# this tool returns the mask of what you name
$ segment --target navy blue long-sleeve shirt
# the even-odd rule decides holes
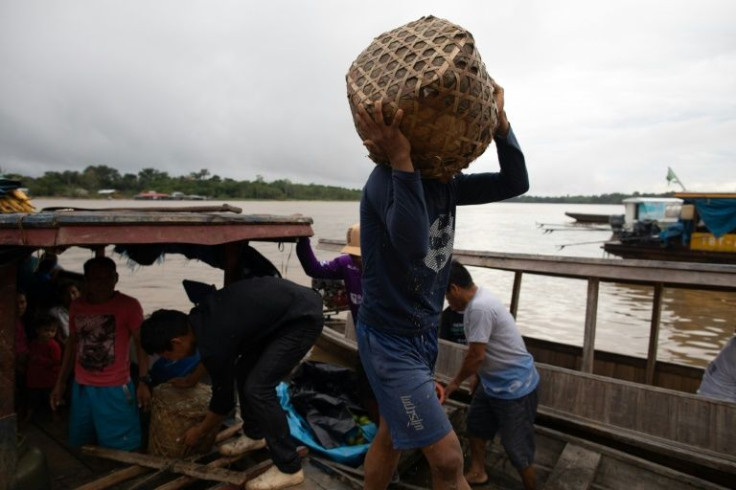
[[[454,239],[456,206],[482,204],[504,200],[526,193],[529,185],[524,156],[512,130],[505,138],[499,137],[495,139],[501,172],[461,174],[445,184],[437,180],[421,179],[419,170],[412,173],[393,170],[386,166],[376,166],[364,187],[360,207],[361,233],[361,247],[363,263],[363,302],[359,314],[359,321],[373,328],[403,335],[419,334],[438,326],[448,279]]]

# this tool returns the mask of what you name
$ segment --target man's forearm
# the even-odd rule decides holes
[[[458,386],[460,386],[467,378],[476,374],[479,368],[482,363],[482,358],[478,359],[470,358],[466,356],[461,367],[459,371],[456,375],[452,382]]]
[[[219,426],[225,417],[224,415],[221,415],[211,411],[208,411],[205,417],[199,425],[202,434],[208,433],[211,430]]]

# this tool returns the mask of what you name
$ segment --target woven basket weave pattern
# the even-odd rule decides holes
[[[401,129],[412,145],[412,161],[425,178],[447,179],[465,167],[483,153],[491,142],[497,119],[497,112],[491,80],[476,48],[472,35],[462,28],[443,19],[428,16],[380,35],[354,61],[347,74],[348,101],[354,117],[359,105],[364,104],[368,109],[377,100],[383,100],[385,121],[390,122],[398,107],[404,111]],[[370,154],[371,159],[380,164],[389,164],[382,155]]]
[[[201,422],[207,414],[211,392],[211,387],[200,383],[190,388],[177,388],[167,383],[155,387],[152,400],[150,430],[148,452],[154,455],[169,457],[183,457],[188,455],[207,452],[214,442],[216,430],[204,436],[199,446],[189,449],[182,441],[183,434],[191,427]]]

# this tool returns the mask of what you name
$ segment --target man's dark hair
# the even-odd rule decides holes
[[[188,318],[185,313],[175,310],[160,309],[152,313],[147,319],[142,322],[140,330],[142,348],[149,354],[159,354],[165,351],[170,351],[172,348],[171,340],[176,337],[187,335],[189,328]]]
[[[108,257],[95,257],[85,261],[83,268],[85,277],[91,268],[96,267],[100,267],[105,268],[113,272],[116,272],[116,265],[114,261]]]
[[[448,292],[452,284],[464,289],[468,288],[474,285],[472,278],[468,270],[459,262],[453,259],[451,265],[448,286],[447,285]]]

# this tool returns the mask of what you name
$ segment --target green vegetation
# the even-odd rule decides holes
[[[542,203],[569,203],[592,204],[620,204],[624,198],[645,196],[650,197],[673,197],[675,193],[671,192],[658,194],[652,193],[645,193],[635,192],[630,194],[616,193],[586,196],[582,195],[571,196],[571,195],[551,197],[525,195],[509,200],[509,202]]]
[[[354,201],[360,199],[362,190],[312,184],[296,184],[287,179],[283,179],[267,182],[259,175],[252,181],[238,181],[213,175],[206,169],[176,177],[152,168],[146,168],[136,174],[128,173],[121,175],[118,170],[104,165],[88,166],[84,171],[46,172],[43,176],[35,178],[14,174],[5,174],[6,178],[18,180],[29,189],[30,196],[89,198],[102,198],[98,191],[115,189],[114,197],[131,198],[139,193],[154,190],[160,193],[172,194],[178,192],[188,195],[206,196],[213,199],[261,200],[311,200]],[[510,202],[545,203],[620,204],[624,198],[644,195],[654,197],[671,197],[673,193],[654,194],[634,192],[633,194],[616,193],[597,195],[570,195],[550,197],[526,195],[511,199]]]
[[[82,173],[76,171],[48,172],[37,178],[7,173],[5,177],[21,181],[24,187],[28,188],[31,196],[87,198],[100,198],[99,190],[115,190],[115,197],[130,198],[139,193],[154,190],[160,193],[170,194],[180,192],[186,195],[196,195],[216,199],[291,200],[360,200],[361,191],[357,189],[347,189],[339,187],[310,184],[296,184],[286,179],[265,182],[260,175],[253,181],[238,181],[213,175],[206,169],[183,176],[174,177],[165,172],[150,168],[143,169],[137,174],[128,173],[121,175],[118,170],[104,165],[87,167]]]

